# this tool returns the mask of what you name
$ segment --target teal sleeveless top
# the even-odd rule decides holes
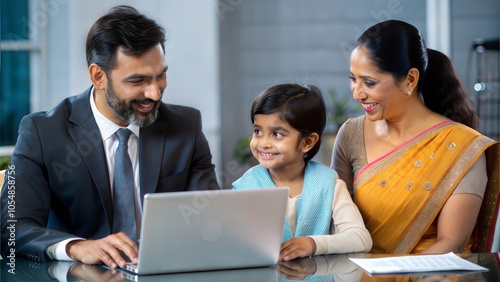
[[[332,215],[332,206],[334,191],[335,171],[328,167],[318,162],[310,160],[307,164],[305,170],[304,183],[302,192],[296,204],[296,229],[295,234],[292,234],[288,220],[285,216],[285,221],[282,242],[290,239],[294,237],[298,237],[316,235],[325,235],[329,234]],[[241,177],[233,183],[233,189],[247,189],[270,188],[276,187],[267,169],[260,165],[251,168]]]

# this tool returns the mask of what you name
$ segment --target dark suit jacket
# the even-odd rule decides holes
[[[31,114],[23,118],[20,124],[18,138],[12,158],[12,170],[11,175],[15,177],[15,184],[9,186],[7,181],[2,190],[1,205],[2,255],[5,259],[14,246],[17,255],[43,261],[50,259],[44,250],[50,245],[65,239],[77,236],[82,238],[99,239],[111,234],[112,220],[112,197],[103,144],[99,131],[91,110],[89,99],[91,89],[87,89],[84,93],[65,99],[51,111]],[[162,104],[159,109],[159,118],[153,124],[140,130],[139,151],[140,184],[142,199],[146,193],[209,189],[220,189],[217,182],[207,140],[202,132],[200,111],[192,108],[174,105]],[[15,239],[10,238],[15,229]]]

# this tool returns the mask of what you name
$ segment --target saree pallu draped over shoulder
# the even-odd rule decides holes
[[[432,225],[439,212],[469,169],[481,155],[491,146],[499,147],[497,142],[463,125],[451,121],[447,121],[431,127],[382,157],[368,164],[355,175],[354,182],[354,200],[360,210],[373,241],[372,253],[382,253],[407,254],[413,251],[421,251],[436,241],[435,236],[425,236],[430,232],[436,234],[436,227]]]

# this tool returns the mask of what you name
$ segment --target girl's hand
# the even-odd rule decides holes
[[[297,237],[286,241],[281,245],[280,255],[279,260],[282,261],[287,261],[292,260],[296,258],[302,257],[306,257],[312,255],[316,250],[316,245],[313,239],[309,237]]]

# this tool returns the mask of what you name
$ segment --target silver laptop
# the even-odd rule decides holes
[[[175,192],[147,194],[144,199],[144,203],[138,260],[138,265],[128,264],[126,270],[139,274],[154,274],[270,266],[278,262],[288,195],[288,188],[267,188],[265,189],[239,190],[222,190]]]

